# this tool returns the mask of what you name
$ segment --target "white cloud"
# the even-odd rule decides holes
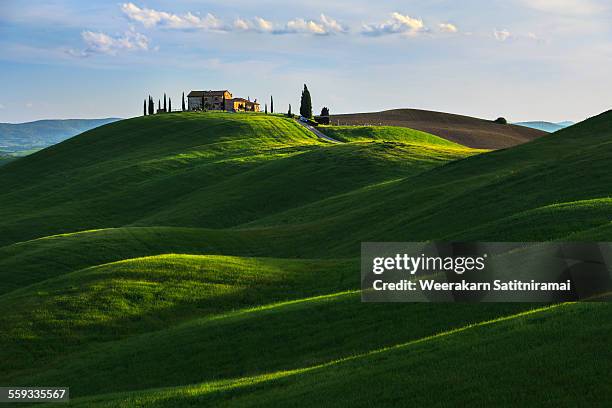
[[[238,31],[252,31],[264,33],[271,32],[274,30],[274,24],[271,22],[260,17],[255,17],[254,19],[250,20],[239,18],[234,21],[234,29]]]
[[[378,24],[367,24],[363,26],[362,33],[367,35],[376,36],[388,34],[405,34],[410,35],[425,31],[426,29],[423,20],[410,17],[410,16],[394,12],[389,20]]]
[[[149,50],[149,39],[144,35],[133,30],[128,30],[121,36],[114,37],[102,32],[84,31],[81,34],[82,38],[86,45],[85,49],[81,51],[69,50],[70,55],[85,57],[94,54],[100,54],[115,55],[120,51],[126,51]]]
[[[448,33],[456,33],[459,31],[458,30],[457,26],[451,23],[442,23],[440,24],[439,25],[440,31]]]
[[[319,35],[326,35],[347,32],[347,28],[342,25],[336,20],[321,13],[320,19],[318,21],[299,18],[294,19],[281,26],[277,25],[272,22],[260,17],[256,17],[252,20],[239,18],[235,20],[233,26],[236,31],[251,31],[263,33],[284,34],[294,34],[301,33]]]
[[[223,22],[212,14],[208,12],[203,18],[190,12],[183,15],[179,15],[147,8],[141,8],[132,3],[124,3],[120,6],[123,12],[130,20],[140,23],[148,28],[159,26],[174,29],[203,29],[224,31],[228,29]]]
[[[289,21],[286,25],[285,29],[279,32],[294,33],[311,33],[315,34],[322,35],[326,34],[326,31],[322,24],[316,22],[311,20],[309,21],[300,18],[296,18],[296,19]]]
[[[494,29],[493,36],[494,36],[496,40],[503,42],[509,39],[512,35],[509,31],[505,29],[501,30],[496,29],[495,31]]]
[[[215,31],[233,31],[244,32],[249,31],[263,33],[285,34],[292,33],[304,33],[322,35],[347,32],[346,28],[334,19],[322,14],[319,20],[307,20],[300,18],[293,19],[283,25],[277,25],[261,17],[255,17],[251,19],[241,18],[235,19],[232,25],[227,25],[221,20],[208,12],[203,18],[190,12],[182,15],[146,8],[139,7],[132,3],[124,3],[120,6],[124,14],[132,21],[137,22],[148,28],[161,27],[172,29],[201,29]]]

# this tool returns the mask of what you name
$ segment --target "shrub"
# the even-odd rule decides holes
[[[504,117],[500,117],[494,121],[496,123],[505,125],[509,123],[507,121]]]

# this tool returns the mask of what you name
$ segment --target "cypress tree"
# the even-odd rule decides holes
[[[268,114],[268,107],[266,103],[265,106],[265,114]]]
[[[288,117],[292,117],[292,115],[291,104],[289,104],[288,114],[287,115]]]
[[[164,93],[164,101],[163,108],[165,112],[167,107],[167,102],[166,93]]]
[[[183,91],[182,96],[182,111],[185,111],[185,96]]]
[[[144,103],[143,112],[143,116],[146,116],[147,114],[147,102],[145,98]]]
[[[171,98],[168,98],[168,112],[171,112],[172,111],[171,104]]]
[[[154,103],[152,98],[149,94],[148,107],[148,113],[149,115],[153,115],[154,113]]]
[[[225,111],[226,109],[225,107],[226,103],[225,92],[223,92],[222,105],[222,111]]]
[[[201,108],[203,112],[204,110],[204,105],[205,103],[204,94],[203,92],[201,99]]]
[[[161,109],[161,101],[162,100],[158,99],[158,113]]]
[[[271,94],[270,101],[270,113],[274,113],[274,106],[273,97]]]
[[[312,116],[312,108],[311,95],[305,83],[301,98],[300,113],[300,115],[307,118],[311,118]]]

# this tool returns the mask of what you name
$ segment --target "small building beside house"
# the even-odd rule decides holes
[[[226,102],[226,109],[224,110],[238,112],[236,111],[241,111],[260,112],[260,104],[255,101],[251,101],[247,99],[241,98],[234,98]]]
[[[234,112],[239,111],[245,111],[260,112],[260,106],[257,102],[242,98],[234,98],[232,94],[227,90],[221,90],[219,91],[192,91],[187,95],[189,111],[206,110],[222,110]]]

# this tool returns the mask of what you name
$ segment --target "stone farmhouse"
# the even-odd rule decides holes
[[[256,101],[250,101],[249,99],[239,98],[234,98],[232,94],[227,90],[221,90],[219,91],[192,91],[187,95],[188,103],[188,110],[193,111],[205,109],[208,110],[222,110],[234,112],[241,111],[260,112],[260,104]]]

